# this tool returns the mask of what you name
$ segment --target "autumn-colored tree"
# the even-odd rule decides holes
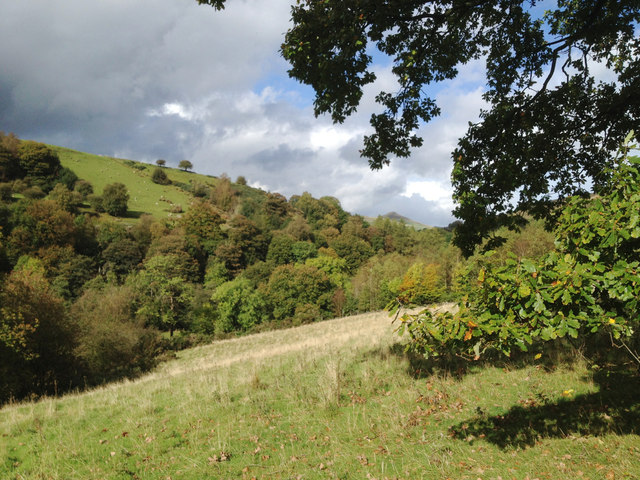
[[[20,255],[34,253],[39,249],[54,245],[61,246],[73,245],[77,231],[73,215],[62,209],[54,200],[35,200],[19,206],[16,211],[17,224],[8,238],[8,253],[15,262]]]
[[[444,292],[443,283],[438,269],[438,265],[432,263],[428,264],[417,262],[410,267],[404,276],[398,288],[398,301],[404,305],[427,305],[436,302],[441,299]]]
[[[179,221],[179,224],[183,227],[186,234],[195,236],[205,252],[209,255],[213,254],[217,245],[222,241],[224,237],[221,228],[224,221],[220,215],[220,211],[209,202],[205,200],[195,200]]]
[[[0,292],[0,402],[13,398],[19,398],[31,393],[37,394],[54,393],[58,385],[67,385],[72,378],[74,360],[72,353],[75,344],[74,329],[68,317],[62,300],[54,293],[44,275],[44,269],[39,261],[24,257],[22,261],[7,278]]]
[[[323,316],[329,316],[331,309],[331,298],[333,291],[329,278],[321,271],[311,265],[283,265],[276,268],[273,272],[266,287],[265,292],[272,309],[274,320],[281,321],[294,318],[297,306],[307,304],[316,305],[321,311]]]
[[[397,297],[399,284],[410,265],[410,259],[397,253],[374,256],[359,268],[352,281],[353,294],[357,302],[358,310],[363,311],[371,311],[383,309]]]
[[[229,178],[223,175],[219,180],[215,187],[211,189],[210,197],[212,202],[221,210],[225,212],[232,212],[236,206],[238,193],[233,187]]]

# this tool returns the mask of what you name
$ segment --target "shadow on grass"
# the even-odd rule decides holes
[[[529,401],[523,405],[514,405],[505,414],[491,415],[479,409],[476,415],[451,427],[449,432],[454,438],[470,441],[481,438],[503,449],[530,447],[542,438],[565,438],[571,436],[593,436],[611,434],[640,434],[640,374],[636,366],[632,367],[624,353],[607,346],[601,339],[596,339],[588,344],[577,345],[565,340],[546,345],[543,361],[534,359],[532,354],[522,354],[509,358],[494,354],[477,361],[470,361],[451,355],[427,359],[418,354],[406,352],[403,344],[395,344],[389,349],[390,354],[405,357],[408,361],[408,374],[415,378],[425,378],[435,374],[459,378],[487,367],[505,367],[511,370],[526,367],[534,364],[551,371],[560,366],[572,368],[578,356],[609,366],[594,373],[593,380],[599,387],[599,392],[568,397],[555,401],[542,397]]]
[[[125,215],[124,218],[134,219],[138,219],[146,212],[139,211],[128,210]]]
[[[571,436],[593,436],[609,434],[640,434],[640,379],[636,372],[603,372],[595,374],[594,379],[600,386],[600,392],[564,399],[553,403],[541,398],[539,403],[534,402],[525,406],[513,406],[505,414],[490,416],[480,411],[476,416],[451,427],[450,432],[453,437],[463,440],[471,440],[481,438],[504,449],[515,448],[522,448],[534,445],[539,440],[545,438],[565,438]]]

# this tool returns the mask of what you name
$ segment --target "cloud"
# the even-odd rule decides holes
[[[0,24],[0,129],[30,138],[82,150],[151,162],[161,157],[174,165],[182,159],[191,159],[196,171],[214,175],[245,176],[251,185],[290,196],[307,190],[315,196],[331,195],[339,198],[346,210],[375,216],[393,210],[427,224],[445,225],[452,220],[449,180],[451,168],[450,152],[482,105],[478,82],[483,73],[478,63],[467,64],[454,82],[432,89],[444,114],[420,130],[426,144],[409,159],[394,159],[388,168],[373,172],[359,154],[363,135],[370,131],[369,115],[380,110],[374,99],[379,90],[395,91],[398,87],[389,65],[376,65],[377,83],[366,88],[359,111],[341,125],[334,125],[327,116],[314,117],[310,90],[287,78],[287,65],[277,52],[289,24],[289,2],[268,0],[234,1],[222,12],[196,4],[195,0],[146,0],[106,2],[32,0],[4,3]]]

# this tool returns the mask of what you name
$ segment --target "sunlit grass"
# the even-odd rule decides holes
[[[413,366],[397,346],[390,319],[382,313],[364,315],[222,341],[181,352],[179,357],[141,379],[113,384],[90,392],[5,407],[0,411],[0,478],[109,479],[295,478],[314,479],[381,478],[428,479],[638,478],[640,474],[640,440],[623,420],[634,418],[634,402],[623,404],[628,411],[618,419],[614,405],[591,406],[600,399],[610,403],[612,397],[597,397],[600,387],[581,360],[547,371],[539,365],[490,367],[474,366],[465,372],[440,370],[438,375],[412,377]],[[500,423],[503,433],[490,427]],[[553,426],[554,414],[562,421]]]
[[[128,203],[130,221],[135,221],[136,217],[143,213],[148,213],[157,218],[167,218],[170,214],[173,206],[179,205],[185,210],[192,201],[191,195],[175,185],[159,185],[151,182],[151,175],[156,166],[154,165],[128,161],[121,159],[85,153],[61,147],[51,146],[58,154],[62,165],[74,171],[77,176],[90,182],[93,186],[95,194],[101,194],[106,185],[116,182],[124,183],[130,193],[130,199]],[[168,176],[172,181],[188,185],[191,180],[204,184],[213,185],[217,184],[217,179],[194,173],[165,167]],[[140,168],[133,168],[134,163]]]

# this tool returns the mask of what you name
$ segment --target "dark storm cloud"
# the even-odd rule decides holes
[[[193,161],[195,171],[215,175],[243,175],[255,185],[290,196],[307,190],[315,196],[331,195],[339,198],[347,211],[384,213],[392,209],[427,223],[438,223],[444,202],[430,197],[406,196],[411,186],[426,179],[447,185],[451,166],[450,151],[459,132],[464,132],[471,108],[477,108],[478,91],[461,100],[455,89],[441,92],[440,100],[447,120],[429,126],[424,132],[426,148],[416,151],[412,159],[393,160],[391,167],[373,173],[359,153],[370,115],[377,110],[374,99],[378,89],[393,91],[396,85],[388,67],[378,69],[379,84],[366,88],[360,111],[340,126],[333,126],[327,117],[314,118],[309,90],[287,79],[285,62],[277,52],[290,18],[288,0],[240,0],[229,2],[224,13],[196,4],[195,0],[146,0],[126,1],[48,0],[0,0],[0,130],[15,132],[20,136],[96,153],[152,162],[161,157],[174,166],[181,158]]]

